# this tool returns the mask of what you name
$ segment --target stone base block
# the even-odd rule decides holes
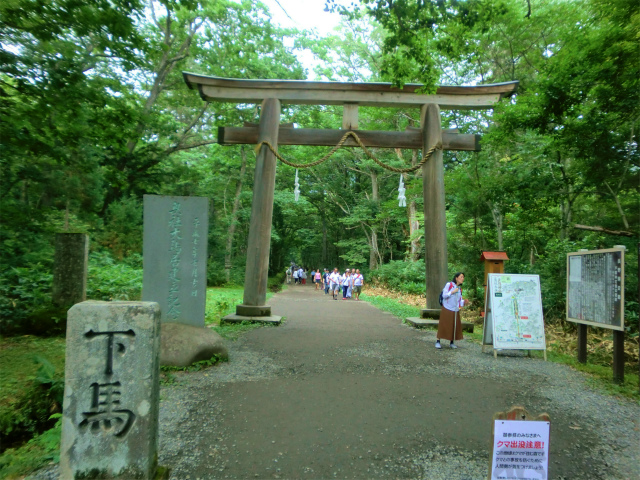
[[[245,305],[241,304],[236,306],[236,315],[240,316],[251,317],[267,317],[271,316],[271,307],[267,305],[258,306],[250,305]]]
[[[420,318],[427,319],[439,319],[440,315],[441,309],[421,309]]]
[[[231,314],[226,316],[221,319],[221,323],[240,323],[245,322],[260,323],[274,325],[280,325],[282,317],[280,316],[275,316],[271,315],[267,316],[246,316],[235,314]]]
[[[439,320],[427,319],[415,317],[406,318],[406,322],[410,325],[416,328],[424,328],[431,327],[438,328]],[[474,329],[474,324],[469,322],[462,322],[463,331],[473,333]]]

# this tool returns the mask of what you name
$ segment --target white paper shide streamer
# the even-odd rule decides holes
[[[297,168],[295,174],[294,192],[294,196],[296,203],[299,199],[300,191],[299,186],[298,171]]]
[[[405,187],[402,174],[400,176],[400,180],[399,184],[398,193],[399,206],[402,207],[406,207]]]

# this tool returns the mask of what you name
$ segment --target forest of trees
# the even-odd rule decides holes
[[[216,145],[217,128],[259,121],[259,106],[203,102],[183,81],[181,72],[249,79],[294,79],[423,83],[428,93],[438,84],[467,85],[519,80],[518,94],[491,111],[443,111],[443,127],[482,135],[482,152],[444,152],[450,270],[466,271],[472,299],[482,291],[481,250],[505,250],[510,257],[506,271],[541,274],[547,319],[563,318],[566,252],[627,245],[626,318],[630,335],[638,334],[638,244],[640,227],[638,131],[640,127],[640,7],[637,0],[365,0],[347,8],[328,0],[327,8],[342,16],[341,28],[327,38],[313,32],[279,28],[266,7],[256,0],[13,0],[0,4],[0,259],[0,316],[4,327],[26,323],[50,301],[54,232],[69,231],[90,233],[94,297],[113,298],[109,285],[141,269],[143,194],[207,196],[210,200],[208,285],[243,282],[255,156],[252,146]],[[294,168],[278,164],[269,274],[282,273],[291,260],[311,268],[354,266],[400,290],[425,291],[421,173],[405,175],[407,207],[397,207],[398,176],[376,166],[358,149],[341,149],[324,165],[299,171],[301,198],[294,202]],[[419,109],[360,108],[359,129],[398,130],[419,125]],[[340,128],[342,107],[284,106],[282,120],[306,128]],[[323,156],[328,147],[280,147],[282,156],[304,163]],[[390,165],[408,165],[418,160],[420,151],[376,150],[376,155]],[[306,49],[318,60],[313,71],[306,70],[296,56]]]

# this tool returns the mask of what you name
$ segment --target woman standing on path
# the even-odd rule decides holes
[[[315,272],[315,288],[317,291],[320,287],[321,282],[322,278],[322,275],[319,268]]]
[[[457,348],[453,341],[463,339],[462,326],[459,311],[464,304],[462,297],[461,285],[464,280],[464,274],[460,272],[454,275],[452,282],[447,282],[442,292],[442,308],[441,308],[437,338],[435,346],[438,349],[442,348],[440,342],[440,338],[445,339],[450,341],[450,348]]]

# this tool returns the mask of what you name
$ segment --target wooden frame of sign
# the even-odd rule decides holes
[[[485,299],[485,313],[484,317],[482,351],[485,352],[485,346],[489,345],[493,347],[494,359],[498,350],[527,350],[530,356],[532,350],[542,350],[545,362],[547,360],[543,313],[542,309],[539,276],[535,275],[505,274],[489,274]]]
[[[624,382],[624,246],[607,249],[578,251],[567,254],[566,307],[566,320],[578,324],[578,345],[577,354],[579,363],[587,363],[587,325],[613,330],[614,349],[613,354],[613,376],[615,382]]]
[[[487,480],[492,480],[492,471],[494,450],[495,422],[497,420],[510,420],[535,421],[550,422],[550,417],[548,413],[542,413],[536,416],[532,415],[522,406],[513,406],[507,411],[501,412],[497,412],[493,415],[492,430],[492,439],[491,450],[489,458],[489,472]]]

